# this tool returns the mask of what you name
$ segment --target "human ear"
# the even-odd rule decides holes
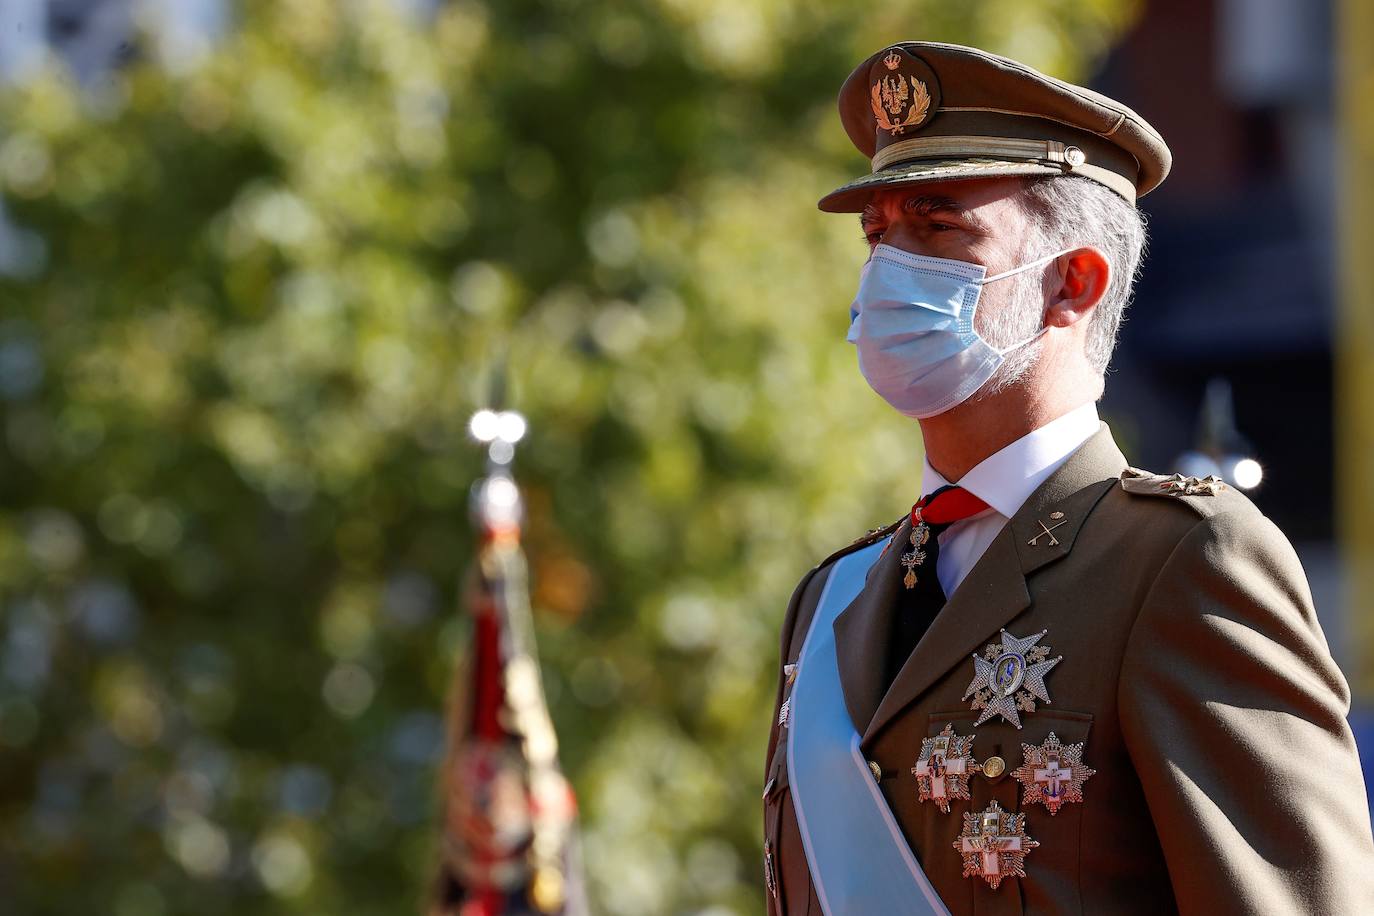
[[[1052,327],[1068,327],[1087,317],[1106,292],[1111,281],[1111,265],[1101,251],[1092,247],[1080,247],[1060,256],[1052,263],[1058,272],[1058,282],[1049,297],[1046,314],[1046,325]]]

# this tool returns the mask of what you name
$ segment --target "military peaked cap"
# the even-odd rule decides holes
[[[863,61],[845,81],[839,96],[840,117],[853,144],[872,161],[872,173],[835,190],[819,202],[820,209],[831,212],[860,212],[877,189],[932,181],[1022,175],[1079,175],[1101,183],[1132,203],[1165,180],[1172,157],[1162,137],[1138,113],[1106,96],[1043,74],[1013,60],[964,46],[915,41],[893,44]]]

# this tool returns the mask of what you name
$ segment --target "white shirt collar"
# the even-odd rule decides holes
[[[982,499],[994,510],[1007,518],[1014,516],[1026,499],[1085,442],[1098,431],[1100,423],[1094,402],[1088,402],[1024,436],[981,461],[958,482],[960,486]],[[922,494],[928,494],[950,483],[925,460],[922,478]]]

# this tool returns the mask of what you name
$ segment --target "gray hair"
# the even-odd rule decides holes
[[[1046,252],[1077,246],[1091,246],[1100,249],[1111,265],[1111,278],[1107,289],[1093,311],[1085,344],[1085,353],[1090,365],[1100,373],[1105,373],[1117,341],[1118,333],[1138,275],[1147,239],[1145,218],[1137,207],[1103,185],[1079,176],[1028,180],[1021,195],[1022,204]]]
[[[1085,344],[1085,357],[1096,371],[1105,375],[1140,267],[1147,237],[1144,215],[1132,204],[1098,182],[1079,176],[1050,177],[1027,179],[1018,199],[1030,224],[1023,250],[1023,261],[1066,249],[1088,245],[1099,249],[1111,264],[1110,284],[1091,314]],[[1042,327],[1044,306],[1043,271],[1029,271],[1008,279],[1013,287],[1007,291],[1011,304],[985,331],[986,338],[996,346],[1009,346],[1036,333]],[[1032,345],[1010,353],[985,394],[1002,390],[1022,378],[1039,357],[1040,346]]]

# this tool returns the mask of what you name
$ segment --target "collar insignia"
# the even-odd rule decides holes
[[[1065,517],[1065,513],[1061,511],[1050,512],[1048,525],[1044,520],[1037,520],[1037,524],[1042,530],[1026,542],[1031,546],[1038,546],[1041,537],[1048,537],[1048,546],[1058,546],[1060,542],[1053,532],[1057,528],[1067,524],[1069,520]]]

